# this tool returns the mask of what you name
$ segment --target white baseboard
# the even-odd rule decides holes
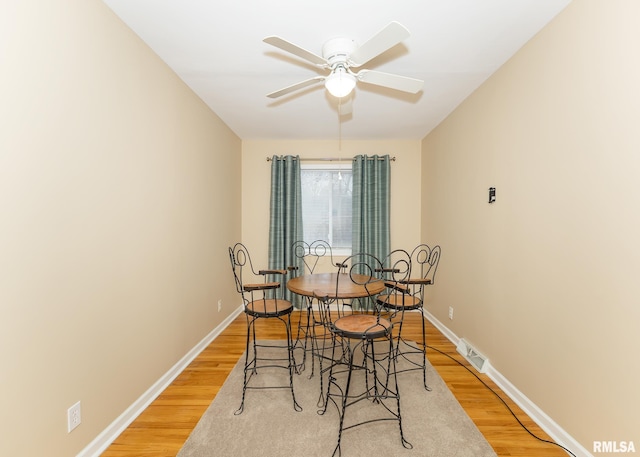
[[[512,383],[493,367],[493,365],[489,364],[486,373],[500,388],[508,396],[534,421],[555,441],[571,451],[577,457],[593,457],[593,455],[556,423],[534,403],[515,387]],[[460,338],[428,311],[423,310],[424,317],[428,320],[455,345],[458,345]]]
[[[160,395],[187,366],[242,312],[242,307],[239,307],[195,346],[131,405],[75,457],[98,457],[151,403],[156,397]]]

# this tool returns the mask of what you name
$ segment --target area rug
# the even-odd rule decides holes
[[[244,411],[241,415],[234,415],[241,402],[244,355],[233,370],[180,451],[177,457],[284,457],[288,456],[331,457],[337,443],[339,419],[337,408],[330,403],[325,415],[319,415],[316,404],[320,390],[318,374],[310,378],[311,369],[308,362],[305,371],[293,378],[296,398],[303,411],[294,411],[290,389],[247,390]],[[399,373],[404,438],[413,445],[413,450],[402,447],[397,421],[375,422],[347,430],[342,434],[341,457],[355,457],[375,455],[407,457],[496,457],[495,452],[476,427],[433,367],[427,367],[427,382],[432,391],[424,390],[421,370]],[[256,378],[265,385],[286,382],[289,374],[286,370],[264,369]],[[371,408],[369,402],[363,401],[362,408]],[[361,404],[352,407],[355,411]]]

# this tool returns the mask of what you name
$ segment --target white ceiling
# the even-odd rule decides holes
[[[336,139],[340,134],[342,139],[422,139],[459,104],[568,4],[568,0],[274,0],[102,0],[158,54],[241,139]],[[407,40],[372,60],[362,67],[425,80],[423,90],[415,95],[358,82],[354,96],[351,115],[338,117],[336,100],[319,84],[278,99],[267,98],[266,94],[320,74],[325,74],[309,63],[263,42],[264,36],[277,35],[320,56],[323,43],[336,36],[347,36],[362,44],[392,21],[401,22],[412,34]]]

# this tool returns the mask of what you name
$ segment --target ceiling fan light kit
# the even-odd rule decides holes
[[[391,89],[412,93],[417,93],[422,89],[423,81],[398,75],[363,69],[356,74],[350,69],[359,67],[398,44],[409,36],[408,30],[397,22],[392,22],[385,27],[362,45],[358,47],[352,38],[335,38],[328,41],[322,46],[322,57],[277,36],[266,37],[263,41],[280,49],[293,54],[313,64],[321,69],[329,70],[329,74],[325,76],[317,76],[268,94],[269,98],[276,98],[323,81],[330,94],[338,98],[342,98],[350,94],[358,82],[375,85]]]
[[[329,93],[338,98],[341,98],[349,95],[356,85],[356,77],[348,72],[345,68],[340,66],[333,71],[325,80],[325,86]]]
[[[347,59],[356,48],[355,42],[348,38],[344,38],[340,37],[329,40],[323,45],[322,52],[323,57],[326,61],[331,69],[331,73],[325,78],[325,86],[329,93],[337,98],[341,98],[349,95],[356,85],[356,78],[348,69]]]

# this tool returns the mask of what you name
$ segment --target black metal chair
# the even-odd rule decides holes
[[[324,267],[332,269],[336,266],[331,246],[327,241],[321,240],[317,240],[310,243],[303,241],[296,241],[292,246],[293,255],[299,260],[298,264],[302,264],[302,269],[298,266],[289,266],[288,268],[292,275],[313,274]],[[301,348],[303,351],[302,360],[298,366],[298,371],[300,372],[305,370],[306,359],[308,351],[312,353],[312,364],[311,371],[309,378],[313,377],[315,372],[315,363],[314,350],[318,345],[316,338],[323,338],[322,333],[315,331],[322,328],[321,323],[318,318],[313,312],[312,301],[311,297],[301,297],[302,305],[306,312],[305,318],[300,318],[294,348]]]
[[[374,289],[379,292],[383,275],[390,273],[375,256],[367,254],[355,254],[346,259],[340,270],[346,268],[346,272],[338,275],[335,294],[316,294],[319,304],[319,313],[324,324],[334,339],[331,349],[331,363],[324,370],[328,375],[327,389],[322,408],[317,412],[324,415],[330,402],[336,406],[340,417],[337,443],[332,456],[340,455],[343,432],[365,424],[381,421],[397,421],[400,433],[401,444],[410,450],[413,446],[405,439],[402,427],[400,394],[396,373],[396,362],[392,321],[382,316],[375,300],[369,299],[376,294]],[[341,281],[345,281],[367,291],[363,296],[343,299],[340,291],[345,289]],[[377,406],[362,417],[358,414],[347,415],[357,405],[363,405],[363,400]]]
[[[411,252],[411,269],[410,278],[399,280],[399,286],[389,293],[378,295],[377,300],[379,305],[400,317],[404,317],[404,312],[411,311],[417,311],[421,313],[422,333],[422,340],[414,343],[406,340],[402,335],[403,318],[393,324],[397,333],[396,358],[401,357],[408,362],[410,367],[399,371],[400,372],[415,370],[422,370],[424,387],[427,391],[431,390],[426,381],[426,332],[425,319],[423,315],[425,286],[434,284],[436,271],[438,266],[441,254],[440,245],[432,248],[425,244],[420,244]]]
[[[296,367],[293,351],[290,317],[294,307],[291,302],[281,298],[281,283],[275,279],[286,274],[287,270],[255,270],[248,251],[244,244],[238,243],[228,249],[237,291],[241,295],[245,314],[247,321],[247,331],[243,387],[241,404],[235,415],[241,414],[244,409],[246,391],[252,389],[290,389],[295,411],[303,410],[296,401],[293,384],[293,375]],[[286,329],[287,340],[285,344],[271,343],[257,343],[255,324],[258,319],[276,319],[282,322]],[[271,368],[278,369],[282,368],[288,370],[289,375],[288,385],[255,385],[251,383],[253,376],[258,374],[258,370]],[[284,354],[260,355],[269,348]]]

